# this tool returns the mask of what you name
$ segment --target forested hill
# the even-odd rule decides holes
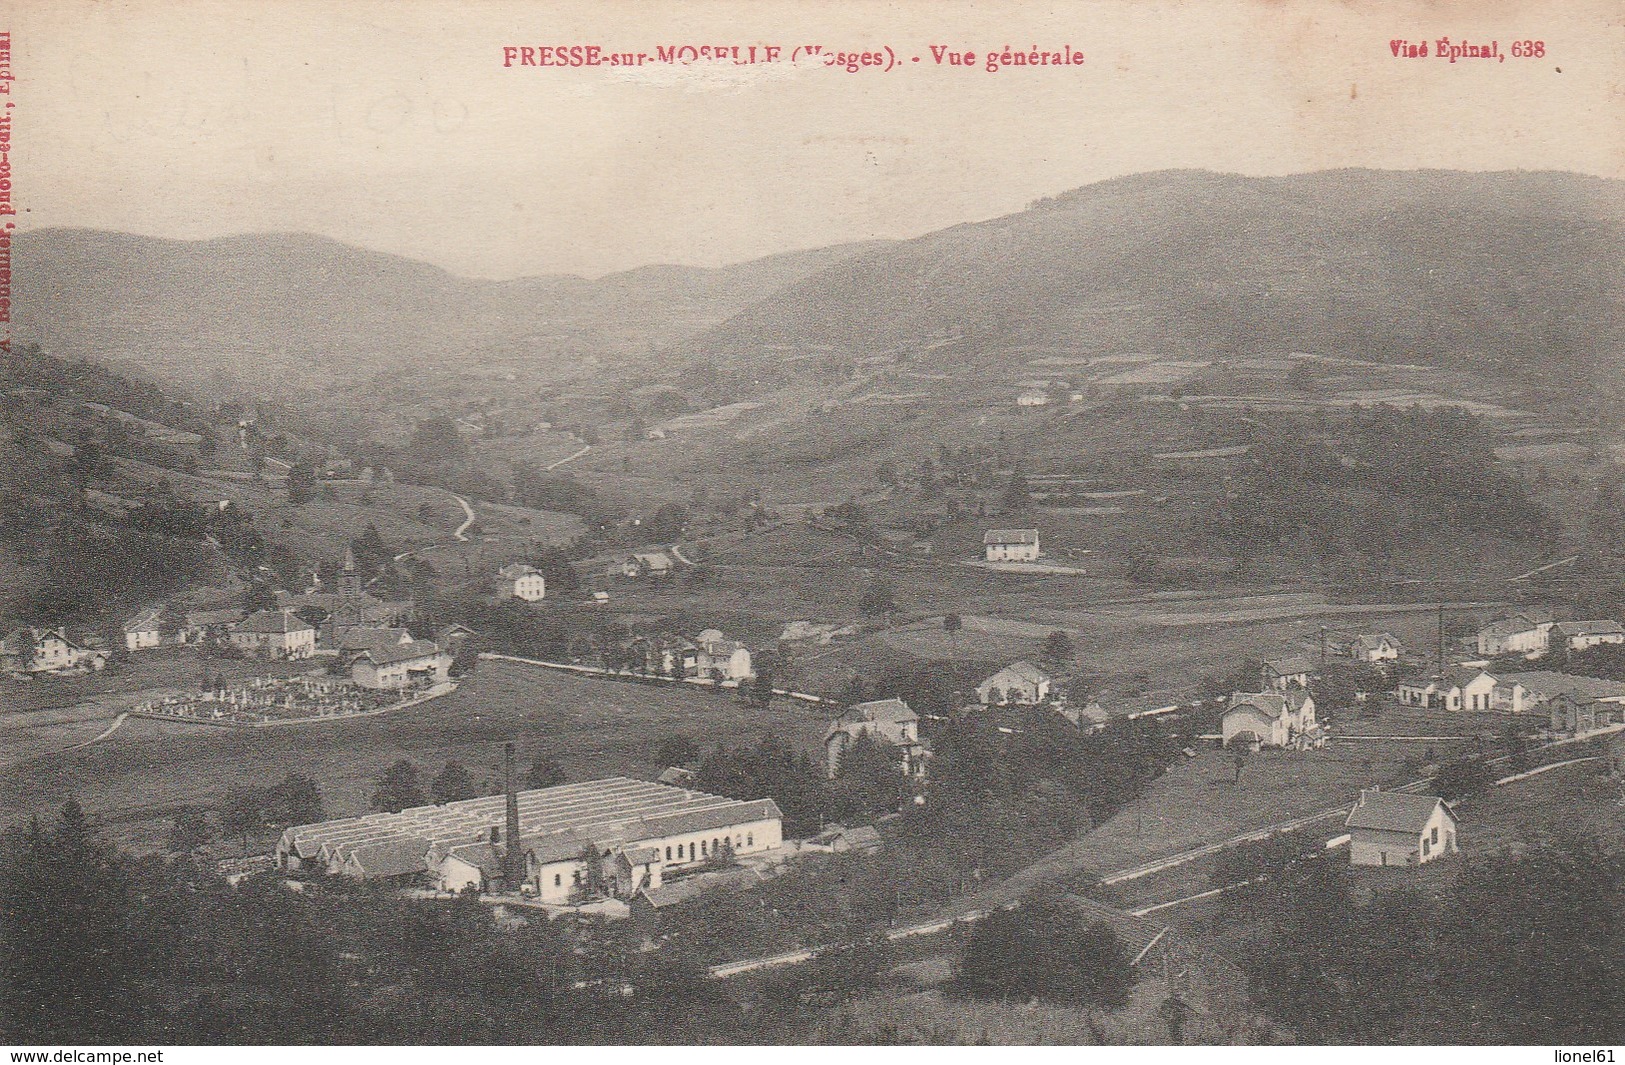
[[[860,244],[786,253],[725,268],[651,266],[593,280],[561,275],[494,281],[458,277],[426,263],[299,233],[254,234],[199,241],[181,241],[85,229],[54,228],[20,233],[14,239],[16,337],[38,343],[52,354],[134,366],[166,380],[211,381],[220,385],[315,385],[430,366],[475,366],[514,359],[545,369],[621,358],[698,333],[783,286],[874,244]]]
[[[1570,388],[1616,385],[1625,362],[1625,188],[1620,182],[1553,172],[1462,173],[1345,170],[1270,179],[1185,170],[1144,174],[1087,186],[1038,203],[1018,214],[948,229],[851,257],[766,298],[690,343],[690,349],[761,365],[817,351],[914,353],[920,366],[949,371],[1001,364],[1015,353],[1055,355],[1145,352],[1203,357],[1298,351],[1387,362],[1420,362],[1542,377]]]

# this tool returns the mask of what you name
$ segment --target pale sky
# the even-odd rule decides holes
[[[1625,174],[1625,30],[1617,2],[1508,0],[1343,3],[1338,0],[1203,0],[1191,3],[693,2],[349,2],[0,0],[13,40],[13,163],[22,227],[85,226],[188,239],[258,231],[310,231],[484,278],[571,271],[591,275],[653,263],[720,265],[788,249],[917,234],[1015,211],[1039,197],[1127,173],[1178,167],[1274,175],[1338,167],[1568,170],[1616,178]],[[670,44],[820,44],[831,50],[895,49],[900,69],[852,74],[808,66],[503,69],[503,46],[577,43],[645,53]],[[1501,62],[1394,59],[1389,41],[1445,37],[1476,42],[1542,39],[1546,57]],[[982,55],[1007,46],[1084,52],[1082,66],[985,72]],[[978,53],[975,69],[936,66],[930,44]]]

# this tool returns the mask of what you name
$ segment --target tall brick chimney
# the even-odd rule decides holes
[[[514,745],[510,742],[504,745],[504,778],[506,802],[506,821],[502,866],[505,891],[518,892],[525,875],[525,862],[521,846]]]

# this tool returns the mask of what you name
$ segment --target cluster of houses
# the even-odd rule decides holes
[[[692,639],[679,636],[637,636],[620,643],[606,657],[606,667],[615,667],[646,675],[685,679],[695,678],[732,686],[755,676],[751,653],[743,643],[729,638],[719,629],[705,629]]]
[[[1265,660],[1260,671],[1260,690],[1256,692],[1233,692],[1229,698],[1221,720],[1221,741],[1223,745],[1256,749],[1266,747],[1302,750],[1322,746],[1326,738],[1325,728],[1317,722],[1315,702],[1308,689],[1313,671],[1312,663],[1299,654]]]
[[[1535,657],[1559,648],[1576,653],[1602,644],[1625,644],[1625,626],[1611,619],[1556,621],[1545,611],[1525,611],[1493,622],[1478,632],[1476,642],[1478,654],[1485,657],[1516,655]]]
[[[1453,711],[1479,711],[1516,714],[1532,713],[1549,715],[1551,730],[1570,733],[1588,730],[1621,720],[1625,710],[1625,683],[1542,670],[1524,671],[1496,671],[1474,666],[1455,666],[1436,676],[1401,681],[1397,690],[1401,705]]]

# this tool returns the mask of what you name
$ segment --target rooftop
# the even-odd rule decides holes
[[[1039,544],[1039,534],[1036,529],[992,529],[984,534],[984,545]]]
[[[1359,800],[1346,819],[1345,827],[1400,833],[1420,833],[1440,805],[1454,817],[1450,807],[1437,797],[1398,792],[1362,791]]]
[[[734,823],[781,816],[772,800],[740,801],[686,789],[619,777],[519,792],[520,832],[528,847],[550,847],[572,833],[568,845],[578,854],[586,840],[629,842],[666,832],[699,831]],[[434,806],[416,807],[396,813],[379,813],[289,828],[283,835],[280,848],[307,859],[323,853],[393,840],[422,842],[424,854],[433,843],[461,844],[489,841],[491,829],[505,825],[505,796],[498,795]]]
[[[283,634],[308,631],[314,631],[314,627],[288,610],[264,610],[251,615],[235,627],[236,632]]]

